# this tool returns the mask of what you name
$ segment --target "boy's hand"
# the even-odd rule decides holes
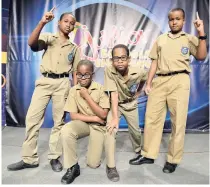
[[[205,35],[204,28],[203,20],[200,20],[198,13],[197,11],[196,13],[196,21],[195,19],[194,24],[197,30],[199,35],[202,36],[204,36]]]
[[[82,87],[80,91],[80,96],[85,99],[89,96],[88,90],[86,88]]]
[[[54,19],[54,15],[53,12],[55,8],[54,6],[50,11],[45,13],[41,20],[41,22],[45,24],[53,20]]]
[[[110,134],[112,134],[112,131],[116,131],[114,132],[116,133],[119,127],[119,119],[118,118],[116,119],[113,118],[107,125],[107,129]]]
[[[151,89],[151,84],[146,84],[145,91],[145,92],[148,96],[150,92],[152,88]]]
[[[106,121],[102,119],[97,116],[95,116],[95,122],[101,124],[102,125],[106,125],[105,122]]]
[[[134,94],[134,99],[138,99],[141,93],[139,90],[138,92],[136,92],[135,96]]]

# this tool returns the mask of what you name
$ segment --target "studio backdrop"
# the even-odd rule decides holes
[[[149,52],[154,42],[159,35],[169,31],[167,14],[170,9],[177,7],[183,8],[186,12],[186,23],[184,27],[184,31],[195,35],[197,34],[193,23],[196,17],[197,10],[201,19],[204,20],[205,32],[209,34],[209,0],[133,0],[129,1],[121,0],[55,0],[12,0],[10,4],[9,35],[7,73],[7,99],[6,114],[7,125],[12,126],[25,126],[25,118],[35,86],[35,80],[41,76],[39,69],[43,51],[36,53],[31,51],[27,43],[29,36],[40,20],[45,12],[50,10],[54,5],[56,8],[54,12],[56,18],[45,26],[42,32],[57,32],[57,23],[61,14],[65,12],[72,12],[75,16],[77,20],[76,28],[70,35],[71,41],[77,44],[81,52],[81,58],[92,60],[96,66],[94,79],[98,82],[103,84],[104,66],[110,63],[111,51],[114,45],[121,43],[128,45],[132,56],[131,66],[142,67],[148,70],[150,66],[151,61],[148,57]],[[187,125],[187,130],[192,131],[209,131],[209,61],[208,56],[204,62],[196,61],[192,56],[191,61],[192,74],[190,74],[191,82],[191,89]],[[145,119],[145,111],[147,100],[147,96],[143,95],[139,98],[139,113],[140,127],[143,128]],[[45,119],[42,127],[53,127],[51,102],[49,103],[45,115]],[[164,131],[170,131],[170,117],[167,113]],[[123,117],[120,122],[120,128],[127,128],[126,120]],[[69,121],[69,117],[65,120]]]

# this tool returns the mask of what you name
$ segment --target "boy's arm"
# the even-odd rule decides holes
[[[145,91],[145,83],[148,77],[148,73],[145,69],[141,69],[140,73],[141,77],[140,78],[140,82],[136,91],[136,95],[135,93],[134,98],[138,98],[141,94],[141,93]]]
[[[112,76],[111,70],[107,67],[105,68],[104,77],[104,83],[105,91],[111,93],[110,95],[111,99],[111,104],[112,120],[107,124],[107,128],[111,135],[113,129],[118,129],[119,125],[118,110],[118,95],[117,86],[115,81]]]
[[[77,80],[76,74],[77,72],[77,68],[78,64],[81,59],[81,56],[79,48],[77,46],[76,50],[73,63],[73,77],[72,75],[73,79],[73,84],[76,85],[78,81]]]
[[[80,93],[81,97],[83,97],[87,102],[90,107],[96,115],[97,116],[102,119],[105,120],[107,116],[108,112],[108,109],[105,109],[101,107],[93,100],[89,94],[87,89],[85,88],[81,88]]]
[[[143,80],[139,83],[135,96],[134,94],[134,98],[138,98],[144,90],[145,86],[145,82],[147,81]]]
[[[105,121],[96,116],[90,116],[82,114],[80,114],[78,109],[77,104],[75,100],[75,97],[76,93],[74,87],[70,89],[69,94],[64,107],[64,111],[65,111],[69,113],[70,113],[71,120],[80,120],[86,122],[92,122],[99,123],[104,125]]]
[[[157,60],[152,60],[152,62],[149,70],[148,77],[147,81],[146,82],[145,93],[148,95],[151,90],[152,85],[152,81],[156,73],[157,67]]]
[[[199,43],[197,48],[197,52],[195,56],[196,59],[199,60],[205,60],[205,59],[207,55],[207,53],[206,40],[203,40],[199,39]],[[197,18],[194,22],[194,24],[198,32],[199,37],[201,36],[205,36],[204,27],[203,20],[200,20],[199,15],[198,17],[198,12],[197,14]]]
[[[54,8],[49,11],[51,12],[46,12],[39,23],[38,24],[31,34],[28,40],[28,44],[34,52],[35,51],[41,50],[43,50],[39,48],[39,44],[38,42],[41,30],[42,30],[46,23],[47,23],[54,19],[53,10],[56,8]],[[44,40],[43,42],[42,40],[43,44],[41,44],[41,45],[44,50]]]
[[[104,125],[105,125],[105,120],[102,119],[97,116],[91,116],[78,113],[70,112],[71,121],[72,120],[78,120],[86,122],[94,123],[98,123]]]
[[[77,83],[77,80],[76,71],[73,71],[73,77],[72,75],[73,81],[73,82],[74,87]]]
[[[152,59],[151,65],[148,73],[148,77],[146,83],[145,89],[145,93],[148,95],[151,90],[152,85],[152,81],[156,73],[157,69],[158,53],[158,39],[154,44],[151,50],[149,55],[150,59]]]
[[[116,90],[115,92],[111,92],[111,105],[112,119],[107,126],[107,128],[110,133],[111,134],[114,128],[115,129],[117,130],[119,127],[118,109],[118,93]]]

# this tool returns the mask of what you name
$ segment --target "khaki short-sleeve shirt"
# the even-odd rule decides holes
[[[54,33],[41,33],[38,42],[38,51],[45,50],[42,57],[42,62],[40,66],[40,69],[41,73],[53,73],[58,74],[69,73],[76,70],[78,62],[80,61],[80,53],[78,47],[74,44],[69,41],[65,41],[67,42],[61,44],[61,41],[58,33],[52,34]]]
[[[158,65],[156,74],[165,74],[170,72],[187,70],[189,72],[191,71],[189,63],[190,63],[190,55],[196,56],[197,50],[197,49],[199,42],[198,38],[192,35],[182,32],[175,36],[174,38],[170,32],[165,34],[160,35],[154,44],[150,53],[149,57],[154,60],[157,60]]]
[[[65,105],[64,110],[71,113],[71,112],[76,113],[81,113],[81,114],[94,116],[95,114],[90,107],[86,101],[80,95],[80,91],[81,87],[78,83],[77,85],[71,88],[69,92],[69,96],[68,97]],[[88,87],[88,92],[93,100],[102,108],[107,109],[111,108],[110,107],[110,101],[108,96],[104,91],[104,87],[100,84],[96,82],[92,81],[92,82],[89,88]]]
[[[104,83],[105,91],[108,92],[118,91],[119,97],[119,102],[121,102],[125,100],[133,98],[135,92],[138,88],[139,85],[141,81],[145,81],[146,80],[148,75],[147,71],[141,68],[129,66],[128,76],[126,80],[119,72],[117,72],[115,68],[111,65],[112,66],[108,66],[105,68],[104,77]]]

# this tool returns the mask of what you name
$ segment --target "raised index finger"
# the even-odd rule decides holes
[[[196,19],[199,20],[200,20],[200,18],[198,12],[196,12]]]
[[[49,11],[52,12],[53,12],[56,7],[55,6]]]

